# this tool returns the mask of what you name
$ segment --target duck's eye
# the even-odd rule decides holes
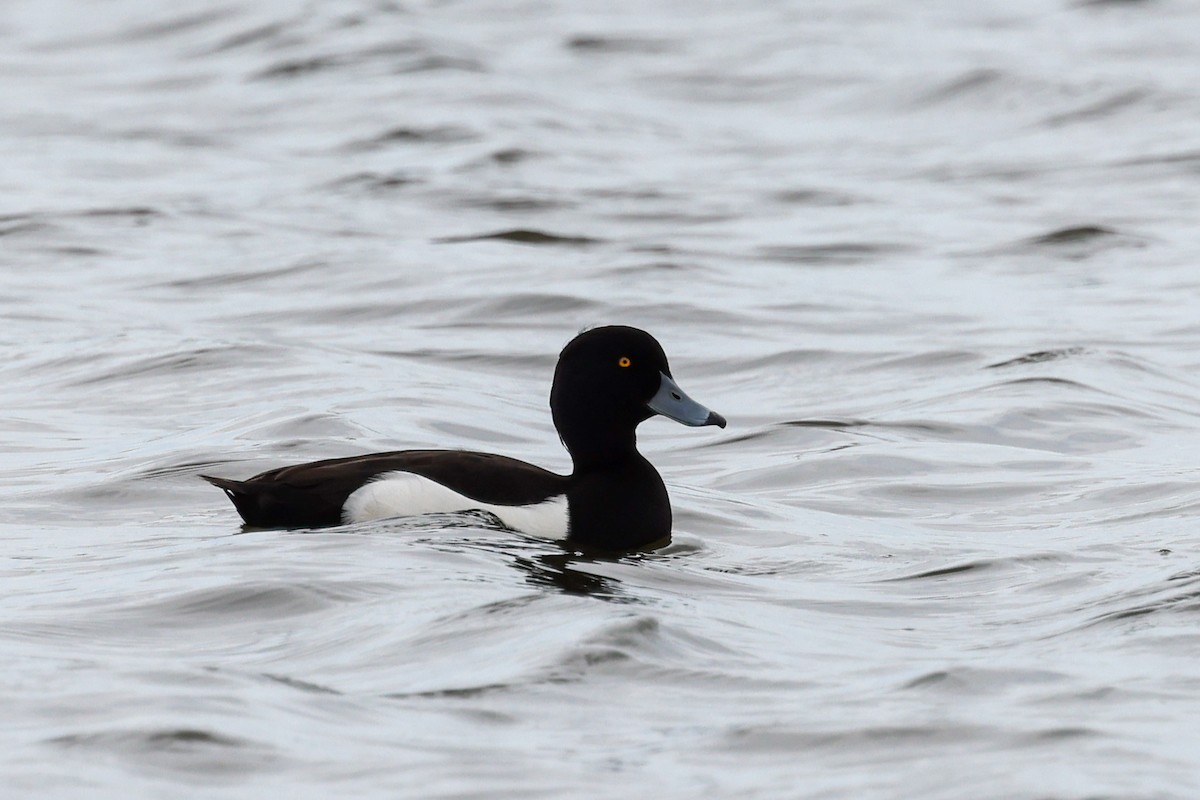
[[[618,359],[618,365],[623,368],[628,368],[631,364],[631,360],[627,357],[623,356]]]

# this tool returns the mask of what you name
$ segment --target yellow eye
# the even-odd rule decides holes
[[[623,368],[628,368],[631,364],[631,360],[627,357],[623,356],[618,359],[618,365]]]

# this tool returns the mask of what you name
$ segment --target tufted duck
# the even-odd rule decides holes
[[[533,535],[606,550],[624,550],[653,544],[670,537],[672,516],[668,495],[658,471],[636,450],[636,426],[657,413],[689,426],[726,425],[725,419],[689,398],[675,383],[660,343],[644,331],[626,326],[607,326],[585,331],[570,342],[560,354],[550,395],[553,422],[573,460],[574,471],[565,477],[505,456],[466,451],[410,450],[319,461],[271,470],[244,481],[200,476],[225,491],[247,525],[255,527],[319,527],[386,517],[480,509],[491,513],[509,528]]]

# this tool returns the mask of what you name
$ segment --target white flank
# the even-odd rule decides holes
[[[343,506],[343,520],[348,523],[400,516],[480,510],[494,514],[507,527],[540,538],[562,540],[568,536],[568,508],[566,495],[553,496],[539,503],[525,506],[496,505],[475,501],[423,476],[400,471],[382,474],[351,494]]]

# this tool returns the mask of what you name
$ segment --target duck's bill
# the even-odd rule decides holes
[[[693,400],[666,374],[661,374],[660,386],[657,392],[647,403],[648,409],[688,426],[700,426],[715,425],[721,428],[726,427],[726,421],[724,417],[710,410]]]

